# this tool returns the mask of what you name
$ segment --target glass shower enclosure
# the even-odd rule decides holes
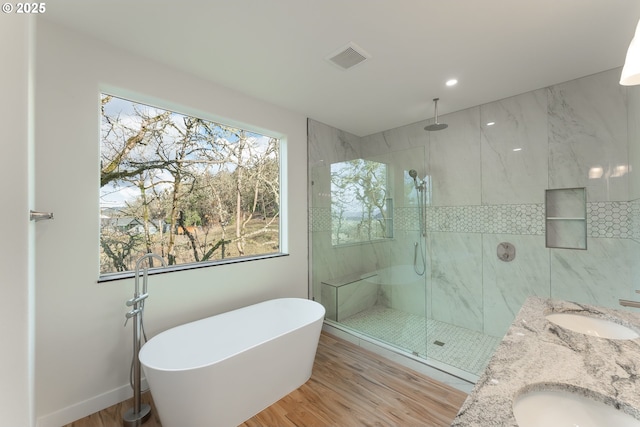
[[[464,378],[473,380],[482,372],[499,339],[439,320],[433,316],[433,309],[437,302],[431,299],[431,250],[428,237],[429,207],[431,200],[431,185],[425,146],[389,151],[382,155],[362,156],[357,143],[351,144],[351,135],[310,120],[309,145],[310,213],[310,277],[314,299],[326,307],[326,321],[334,326],[378,343]]]

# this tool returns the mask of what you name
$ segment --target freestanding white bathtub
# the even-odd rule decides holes
[[[284,298],[267,301],[176,327],[161,333],[149,340],[141,349],[139,355],[163,427],[190,427],[237,426],[305,383],[311,375],[325,311],[322,305],[308,299]]]

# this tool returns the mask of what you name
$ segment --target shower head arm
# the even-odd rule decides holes
[[[439,123],[438,120],[438,104],[439,98],[434,98],[433,100],[435,104],[435,121],[432,125],[427,125],[424,129],[428,131],[436,131],[444,129],[448,127],[448,125]]]

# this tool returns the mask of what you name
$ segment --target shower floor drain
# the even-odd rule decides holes
[[[445,344],[444,342],[436,340],[436,341],[433,342],[433,344],[440,346],[444,346]]]

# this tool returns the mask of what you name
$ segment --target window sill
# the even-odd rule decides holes
[[[268,259],[289,256],[287,253],[272,253],[274,254],[256,255],[248,256],[229,259],[212,261],[169,266],[167,267],[159,267],[148,270],[148,275],[152,275],[205,268],[238,263]],[[97,283],[103,283],[134,278],[135,272],[131,271],[126,272],[112,273],[99,276]]]

